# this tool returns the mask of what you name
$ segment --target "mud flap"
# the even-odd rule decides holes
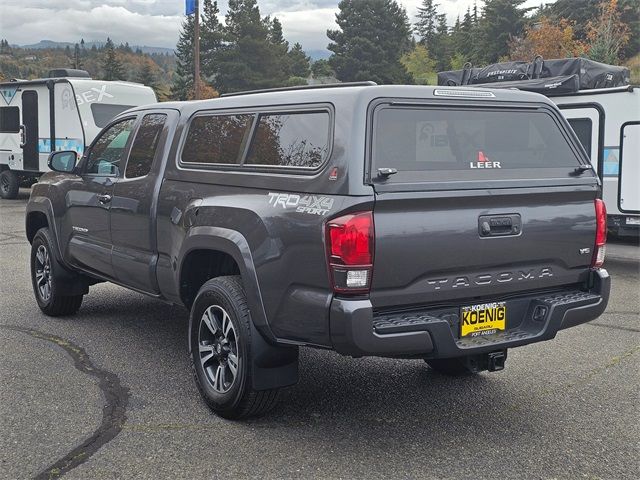
[[[252,385],[255,390],[266,390],[290,386],[296,384],[299,378],[298,369],[298,363],[299,351],[297,346],[286,347],[278,346],[273,346],[266,341],[251,322],[251,336],[252,362],[251,369]]]

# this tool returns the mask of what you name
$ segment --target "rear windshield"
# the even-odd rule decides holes
[[[557,176],[561,170],[566,174],[579,164],[579,160],[560,130],[558,125],[549,114],[539,110],[482,110],[400,107],[389,106],[378,109],[374,117],[373,158],[374,175],[378,168],[395,168],[399,172],[388,180],[395,182],[535,178],[552,175]]]

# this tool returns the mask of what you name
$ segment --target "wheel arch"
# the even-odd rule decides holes
[[[250,248],[246,238],[237,231],[219,227],[203,226],[198,226],[190,229],[183,242],[179,257],[178,282],[180,297],[185,305],[189,308],[199,289],[207,281],[218,276],[231,275],[240,275],[245,290],[253,324],[264,337],[274,343],[276,339],[269,327]],[[196,271],[195,281],[190,281],[188,276]],[[200,275],[203,271],[213,275]]]

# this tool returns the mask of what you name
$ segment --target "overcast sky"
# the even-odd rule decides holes
[[[0,38],[5,38],[12,44],[32,44],[44,39],[57,41],[76,42],[83,38],[87,41],[104,41],[108,35],[117,43],[126,41],[133,45],[142,45],[174,48],[184,10],[184,0],[0,0]],[[335,27],[335,15],[339,0],[258,0],[262,14],[276,16],[281,20],[286,38],[292,43],[300,42],[306,50],[321,50],[327,47],[326,29]],[[473,4],[475,0],[439,0],[440,11],[446,13],[451,24],[458,15],[463,15],[467,8]],[[400,0],[413,20],[421,0]],[[542,0],[527,0],[525,6],[539,6]],[[218,2],[223,15],[226,11],[227,1],[223,0]],[[545,4],[554,0],[544,0]]]

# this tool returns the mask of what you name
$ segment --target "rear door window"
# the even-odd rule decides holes
[[[263,114],[259,116],[258,122],[246,162],[247,165],[315,168],[323,163],[328,153],[329,147],[330,131],[329,127],[330,121],[329,113],[325,111],[318,112],[308,112]]]
[[[124,175],[128,178],[142,177],[148,174],[152,166],[160,137],[167,117],[166,114],[149,114],[144,116],[134,139]]]
[[[552,116],[541,110],[518,110],[496,109],[478,110],[455,108],[385,106],[377,109],[374,115],[374,132],[372,146],[372,159],[374,176],[378,168],[395,168],[399,173],[388,178],[390,182],[429,182],[467,180],[483,180],[556,177],[564,177],[579,164],[578,158]]]
[[[204,115],[195,117],[191,122],[185,141],[181,157],[182,163],[213,164],[233,165],[240,163],[244,148],[254,116],[250,114],[237,114],[235,115]]]
[[[576,134],[578,138],[585,150],[588,156],[591,158],[592,130],[592,123],[591,119],[587,118],[577,118],[573,119],[569,119],[567,120]]]

